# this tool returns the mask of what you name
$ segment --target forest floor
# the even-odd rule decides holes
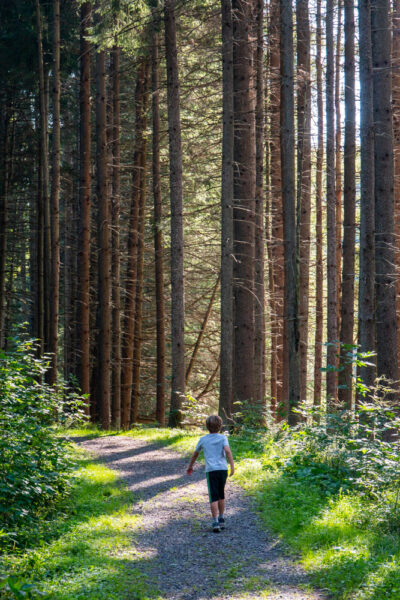
[[[211,532],[208,500],[203,466],[198,464],[191,478],[186,475],[187,458],[176,452],[140,438],[117,436],[106,436],[89,439],[79,438],[74,441],[96,455],[110,468],[117,471],[132,493],[132,512],[140,518],[132,542],[135,546],[132,568],[139,569],[147,584],[164,600],[197,600],[211,598],[215,600],[239,599],[300,600],[322,600],[323,594],[311,588],[308,577],[280,541],[265,530],[249,499],[235,482],[229,479],[227,487],[227,525],[225,530],[218,534]]]

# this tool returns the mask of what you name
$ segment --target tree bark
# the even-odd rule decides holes
[[[97,394],[100,421],[102,429],[108,429],[110,425],[110,386],[111,364],[111,277],[110,210],[108,193],[107,170],[106,104],[105,51],[99,51],[96,56],[96,150],[97,172],[97,197],[99,210],[98,215],[98,234],[99,258],[98,279],[99,283],[98,294],[99,320],[98,351]]]
[[[113,301],[112,318],[112,336],[113,358],[112,365],[112,401],[111,420],[113,427],[119,429],[121,424],[121,305],[120,282],[120,76],[119,72],[121,51],[116,42],[112,51],[113,101],[113,107],[112,178],[112,297]]]
[[[264,276],[264,247],[265,243],[264,216],[264,93],[264,37],[263,33],[264,17],[264,0],[257,0],[255,5],[256,41],[255,63],[256,95],[256,185],[255,208],[255,313],[255,360],[254,364],[255,382],[254,398],[259,410],[261,422],[265,404],[265,299]]]
[[[144,140],[141,168],[140,183],[140,200],[138,220],[138,238],[137,261],[136,291],[135,314],[134,350],[133,359],[133,383],[131,413],[131,423],[137,422],[139,405],[140,389],[141,357],[142,333],[142,316],[143,294],[144,243],[144,236],[146,193],[146,140]],[[147,113],[148,83],[146,78],[145,87],[144,110],[145,115]]]
[[[164,287],[163,254],[162,213],[161,181],[160,172],[160,121],[159,98],[160,83],[159,78],[159,37],[157,32],[159,25],[155,12],[153,16],[154,22],[152,49],[152,111],[153,127],[152,150],[153,191],[154,203],[154,240],[155,262],[156,308],[156,333],[157,355],[156,396],[156,420],[162,428],[165,423],[165,326]]]
[[[39,292],[39,254],[39,233],[40,229],[39,224],[39,212],[41,189],[40,135],[37,136],[39,119],[38,110],[39,98],[37,97],[35,104],[36,112],[35,121],[36,143],[34,147],[36,152],[34,167],[36,174],[36,188],[35,201],[30,202],[29,218],[31,234],[29,242],[29,266],[30,298],[30,334],[37,339],[41,339],[38,334]]]
[[[180,426],[182,419],[181,405],[185,397],[185,358],[184,335],[184,271],[183,205],[182,164],[181,132],[180,119],[180,93],[178,71],[175,10],[176,0],[165,0],[164,9],[167,82],[168,121],[169,143],[170,173],[171,231],[171,346],[172,360],[171,399],[169,419],[169,426]]]
[[[49,384],[54,385],[57,381],[57,361],[58,339],[59,305],[60,261],[60,233],[59,218],[60,174],[60,59],[60,0],[53,0],[53,69],[52,92],[52,105],[53,109],[52,120],[52,173],[51,196],[51,279],[50,312],[50,331],[49,350],[51,354],[49,377]]]
[[[51,252],[51,209],[49,189],[49,140],[48,133],[49,111],[49,73],[47,67],[44,71],[44,120],[45,128],[42,134],[44,147],[42,164],[43,168],[43,175],[42,179],[43,187],[44,234],[44,264],[43,268],[44,276],[44,314],[43,319],[44,341],[44,348],[46,353],[49,353],[50,337],[50,316],[51,294],[52,255]]]
[[[38,327],[37,332],[39,340],[39,352],[42,353],[46,348],[47,335],[46,328],[47,300],[49,260],[50,247],[48,237],[49,230],[47,226],[48,214],[48,152],[47,129],[47,116],[46,83],[43,54],[42,33],[42,24],[40,4],[39,0],[36,0],[36,22],[38,41],[39,88],[40,135],[40,143],[39,147],[40,153],[39,167],[40,171],[38,197],[38,283],[39,281],[37,302],[38,312]]]
[[[271,269],[273,274],[273,298],[274,310],[271,320],[271,373],[276,371],[276,377],[271,388],[271,395],[275,400],[278,420],[283,416],[285,409],[283,405],[283,387],[288,387],[283,385],[283,347],[284,329],[283,316],[284,294],[284,246],[283,211],[281,168],[280,115],[281,96],[280,83],[280,5],[279,0],[272,0],[270,6],[269,29],[269,63],[270,73],[269,96],[270,161],[271,239],[270,243],[272,259]]]
[[[373,98],[375,141],[375,262],[376,272],[375,276],[377,339],[377,375],[387,377],[397,388],[398,372],[396,310],[394,256],[394,237],[393,233],[394,213],[394,193],[392,111],[391,102],[391,43],[390,8],[390,0],[371,0],[371,28],[373,72]]]
[[[77,303],[75,293],[76,289],[74,285],[78,278],[76,267],[76,246],[78,237],[75,229],[76,221],[76,217],[74,209],[76,195],[74,187],[75,173],[73,162],[73,151],[69,139],[65,144],[65,155],[68,166],[63,174],[65,199],[63,210],[64,216],[63,239],[63,262],[64,266],[62,279],[63,283],[63,293],[60,297],[60,302],[63,301],[63,356],[64,360],[63,369],[63,376],[66,381],[70,380],[71,375],[75,375],[76,371],[76,324],[75,315]],[[65,129],[67,129],[69,124],[67,115],[64,122]]]
[[[133,359],[135,316],[137,261],[138,223],[141,183],[140,175],[144,148],[144,133],[146,125],[146,117],[144,110],[145,82],[147,78],[148,62],[143,60],[138,70],[135,94],[136,111],[135,126],[136,137],[133,164],[132,198],[128,232],[128,240],[125,305],[124,310],[124,330],[122,352],[121,389],[121,425],[125,430],[130,426],[133,367]]]
[[[396,282],[397,320],[397,353],[400,358],[400,251],[399,247],[400,243],[400,0],[393,0],[393,10],[392,25],[393,29],[392,50],[392,92],[393,114],[393,142],[394,146],[393,150],[394,166],[394,225],[395,247]]]
[[[322,233],[323,229],[322,222],[322,178],[324,147],[323,104],[322,64],[321,55],[322,30],[321,21],[321,0],[317,0],[316,31],[316,67],[317,89],[317,126],[318,130],[317,149],[316,176],[316,223],[315,227],[316,239],[316,278],[315,285],[316,307],[315,312],[316,316],[314,354],[314,406],[317,407],[321,405],[322,386],[322,351],[323,329],[323,308],[324,304],[323,291],[323,237]]]
[[[87,396],[90,392],[90,230],[91,194],[91,176],[90,172],[91,158],[91,123],[90,76],[90,52],[91,46],[87,39],[89,24],[90,26],[91,8],[90,2],[86,2],[81,6],[80,57],[80,185],[79,191],[80,217],[79,253],[78,257],[79,271],[79,334],[78,338],[80,346],[79,351],[80,358],[79,363],[80,383],[82,394]],[[88,416],[90,412],[90,404],[88,396],[85,400],[85,412]]]
[[[336,120],[335,143],[335,182],[336,204],[336,278],[337,300],[337,331],[340,332],[341,310],[340,312],[341,302],[342,240],[342,198],[343,194],[342,175],[342,136],[341,113],[341,63],[342,41],[342,4],[343,0],[338,0],[337,21],[336,49],[335,62],[335,114]]]
[[[352,403],[352,365],[348,355],[350,347],[353,343],[354,315],[354,279],[355,257],[355,201],[356,193],[355,170],[356,144],[355,72],[354,39],[355,35],[354,0],[345,0],[344,4],[345,16],[345,128],[344,155],[344,219],[342,284],[341,307],[341,330],[340,335],[342,359],[340,364],[343,368],[339,375],[339,384],[338,398],[343,407],[351,409]],[[347,344],[347,348],[342,346]]]
[[[295,192],[295,156],[294,152],[295,144],[294,119],[293,27],[293,13],[291,0],[281,0],[281,145],[282,190],[283,194],[285,254],[285,303],[284,307],[285,327],[287,333],[288,371],[288,396],[284,399],[287,407],[288,420],[289,424],[296,424],[301,416],[293,410],[299,407],[300,397],[300,373],[299,350],[298,311],[298,277],[296,235]]]
[[[297,116],[298,141],[297,160],[297,217],[299,268],[299,323],[300,357],[300,398],[302,402],[306,401],[307,395],[308,336],[309,284],[310,238],[311,202],[311,93],[310,68],[310,34],[308,0],[297,0],[296,5],[297,35]]]
[[[268,262],[268,284],[270,316],[269,322],[270,324],[270,340],[271,345],[270,354],[270,383],[269,387],[270,393],[270,412],[273,419],[277,420],[277,362],[276,339],[276,334],[273,329],[275,321],[275,299],[274,280],[271,233],[271,200],[270,179],[269,175],[270,171],[270,164],[269,145],[267,142],[266,147],[266,184],[267,196],[265,214],[265,226]]]
[[[327,0],[326,13],[326,182],[327,204],[327,271],[328,293],[327,320],[327,362],[326,389],[328,404],[331,408],[336,406],[337,390],[337,340],[338,336],[337,325],[337,291],[336,238],[336,206],[335,183],[335,145],[334,108],[334,66],[333,21],[333,0]]]
[[[358,325],[360,352],[375,352],[375,245],[374,182],[375,178],[374,169],[374,133],[373,110],[373,82],[371,26],[371,5],[370,0],[359,0],[359,44],[360,66],[360,96],[361,170],[360,235],[360,248]],[[375,368],[371,366],[360,367],[360,376],[366,386],[373,386],[375,378]]]
[[[234,0],[232,4],[233,10],[234,62],[234,207],[233,215],[234,225],[234,400],[243,404],[240,410],[247,410],[254,402],[254,270],[255,246],[255,191],[256,167],[255,128],[255,100],[253,90],[253,78],[252,17],[253,13],[251,3],[246,0]]]
[[[231,0],[221,0],[222,14],[222,58],[223,80],[223,128],[222,151],[221,204],[221,327],[220,350],[221,363],[220,372],[220,386],[219,413],[225,422],[231,417],[233,397],[233,259],[233,157],[234,135],[233,108],[233,38],[232,5]]]
[[[6,104],[3,113],[3,147],[1,192],[0,193],[0,348],[4,347],[5,300],[6,258],[7,254],[8,212],[8,195],[9,173],[9,128],[11,117],[11,102],[7,94]]]

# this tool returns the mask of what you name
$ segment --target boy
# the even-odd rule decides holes
[[[192,475],[193,471],[193,466],[202,449],[205,457],[205,466],[211,511],[213,519],[212,528],[214,532],[220,532],[225,526],[224,512],[225,504],[225,499],[224,490],[228,472],[227,469],[227,458],[230,465],[230,476],[234,475],[234,466],[233,457],[226,436],[219,433],[222,427],[222,419],[217,415],[211,415],[206,420],[206,427],[210,433],[201,437],[191,458],[190,463],[187,469],[187,475]]]

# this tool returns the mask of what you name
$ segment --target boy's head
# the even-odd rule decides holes
[[[207,417],[206,422],[206,426],[209,432],[212,433],[217,433],[221,430],[222,426],[222,418],[217,415],[212,415]]]

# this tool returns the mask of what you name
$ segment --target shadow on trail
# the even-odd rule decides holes
[[[96,448],[97,458],[96,460],[117,471],[133,494],[136,501],[141,500],[147,500],[173,487],[182,487],[205,478],[204,468],[198,465],[192,476],[188,477],[186,473],[188,459],[172,453],[168,456],[156,454],[158,450],[162,450],[162,446],[156,443],[132,448],[121,447],[118,442],[122,440],[125,446],[133,442],[132,438],[126,437],[117,439],[113,437],[107,442],[103,443],[104,438],[101,438],[101,445]],[[90,440],[81,444],[83,447],[91,451],[94,447]],[[154,452],[155,460],[136,458]],[[157,475],[157,468],[162,467],[162,473]]]
[[[234,512],[229,511],[228,528],[218,534],[213,533],[210,528],[208,515],[199,514],[197,518],[182,519],[178,517],[150,531],[140,533],[137,538],[138,546],[145,548],[153,557],[140,567],[155,586],[162,590],[162,595],[164,599],[195,600],[225,596],[243,598],[243,594],[260,591],[272,591],[277,587],[280,591],[308,583],[308,578],[296,569],[292,569],[288,562],[281,558],[282,550],[277,542],[264,539],[264,543],[260,548],[258,531],[246,538],[240,535],[241,528],[249,519],[248,509],[244,507]],[[174,541],[172,550],[170,545],[172,537]]]

